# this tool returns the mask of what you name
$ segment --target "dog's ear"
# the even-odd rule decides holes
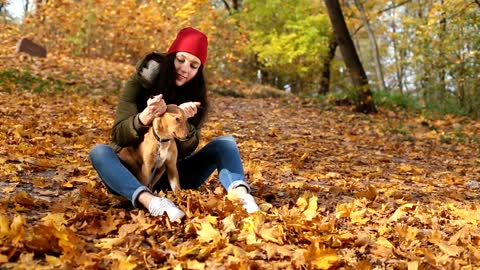
[[[176,105],[170,104],[168,105],[167,106],[167,111],[165,112],[172,113],[178,113],[182,115],[183,116],[185,116],[185,114],[183,110],[178,106]]]
[[[167,104],[167,108],[166,112],[171,113],[175,113],[179,111],[180,110],[181,110],[178,106],[173,104],[169,104],[168,106]]]

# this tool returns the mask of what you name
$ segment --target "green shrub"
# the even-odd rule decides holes
[[[392,110],[400,110],[398,109],[406,110],[417,111],[420,107],[416,99],[410,95],[398,92],[386,91],[377,91],[373,93],[374,101],[377,106],[382,106],[388,108]]]
[[[438,113],[442,115],[449,114],[455,115],[458,116],[466,116],[470,114],[469,109],[462,106],[456,98],[452,97],[447,97],[443,99],[443,100],[435,102],[428,102],[425,107],[426,110],[433,113]]]

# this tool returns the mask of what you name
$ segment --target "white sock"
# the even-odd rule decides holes
[[[148,206],[149,213],[153,216],[161,216],[166,212],[171,222],[173,222],[177,220],[177,219],[181,219],[185,216],[184,212],[177,207],[173,202],[166,198],[162,197],[154,197],[150,202]]]

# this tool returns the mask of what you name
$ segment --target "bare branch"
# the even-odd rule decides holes
[[[227,1],[226,0],[222,0],[229,14],[231,15],[231,9]]]
[[[379,11],[378,14],[379,15],[392,9],[394,9],[398,7],[402,6],[412,1],[410,0],[406,0],[397,4],[395,4],[384,9]],[[478,1],[480,0],[475,0]]]
[[[377,12],[378,17],[379,16],[385,12],[386,12],[393,9],[397,8],[406,4],[412,1],[413,0],[406,0],[397,4],[395,4]],[[354,36],[359,30],[363,28],[363,23],[357,27],[357,28],[352,31],[352,36]],[[474,0],[476,1],[480,1],[480,0]]]

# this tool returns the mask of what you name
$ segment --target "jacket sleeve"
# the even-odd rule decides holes
[[[182,141],[176,140],[177,147],[178,151],[178,158],[179,160],[183,159],[188,156],[195,151],[198,146],[200,139],[200,130],[198,129],[193,125],[189,123],[188,125],[189,129],[190,136],[191,136],[188,140],[184,141]]]
[[[115,121],[111,133],[111,143],[116,146],[117,150],[123,147],[131,145],[142,140],[143,136],[148,130],[149,127],[142,124],[139,119],[139,112],[144,109],[137,106],[138,98],[142,90],[146,91],[137,76],[133,76],[126,84],[123,92],[121,96],[117,107]]]

